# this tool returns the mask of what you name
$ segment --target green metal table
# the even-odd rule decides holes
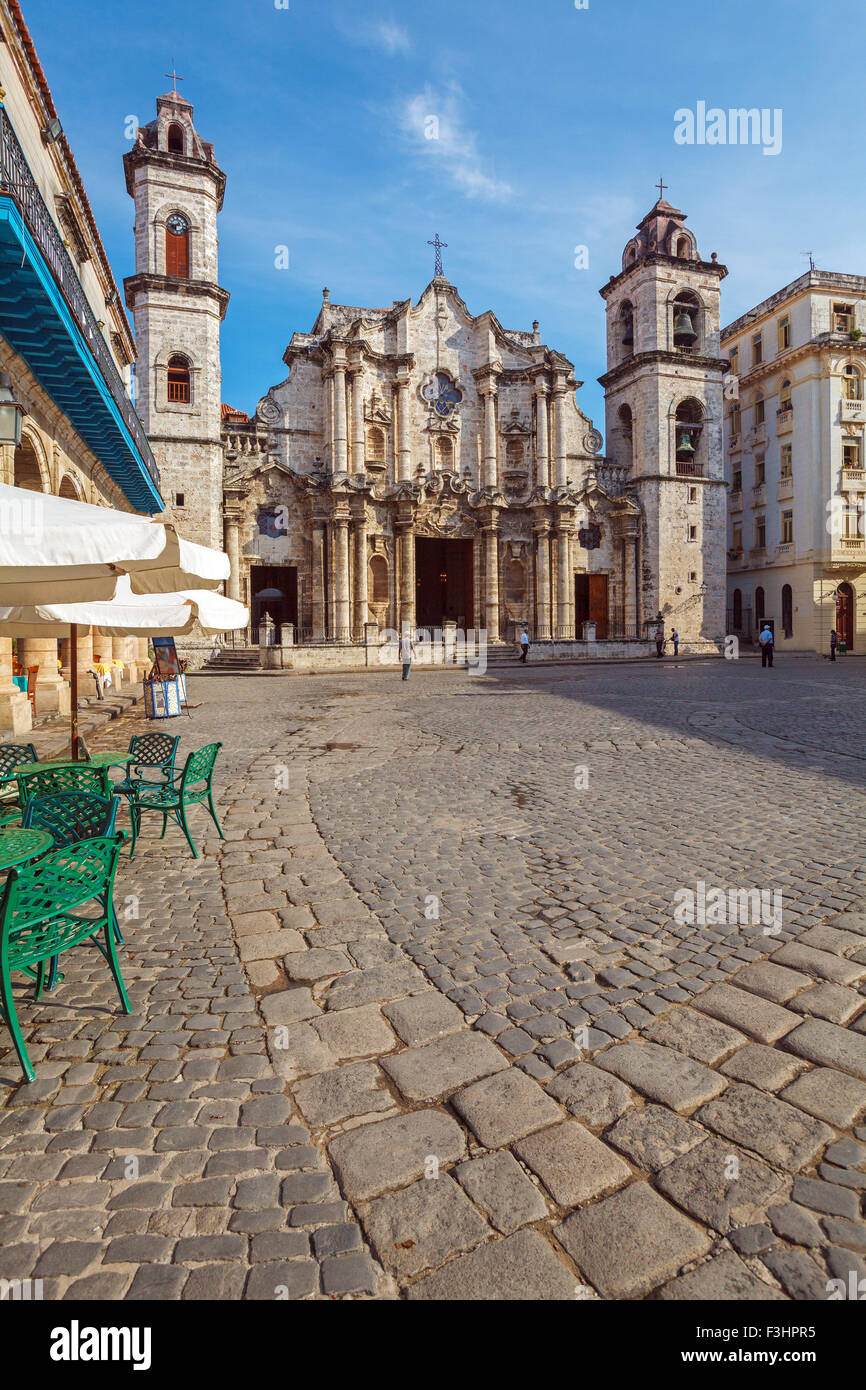
[[[124,766],[131,761],[130,756],[128,752],[109,752],[95,753],[87,760],[81,759],[76,762],[68,758],[31,763],[26,765],[26,770],[35,770],[50,769],[62,767],[86,767],[105,768],[113,766]],[[19,765],[15,772],[20,773],[23,765]]]
[[[47,832],[38,830],[27,830],[16,827],[0,829],[0,871],[5,871],[11,868],[28,862],[51,847],[53,843],[53,836]]]

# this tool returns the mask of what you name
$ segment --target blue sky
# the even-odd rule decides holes
[[[571,0],[312,0],[273,0],[174,0],[166,6],[94,0],[24,0],[24,10],[119,280],[132,271],[132,205],[123,183],[124,122],[130,114],[147,123],[174,62],[201,135],[212,141],[229,182],[220,227],[220,281],[233,294],[223,330],[223,399],[247,411],[286,372],[280,357],[293,331],[311,328],[326,284],[336,302],[378,306],[420,294],[434,272],[429,240],[437,231],[446,243],[445,270],[474,314],[491,308],[506,327],[528,329],[538,317],[544,341],[569,355],[585,384],[578,402],[603,430],[602,392],[594,379],[605,370],[602,284],[620,268],[622,247],[657,195],[654,185],[663,174],[669,200],[686,211],[703,255],[715,250],[731,272],[722,287],[725,323],[807,269],[806,249],[821,268],[864,273],[861,86],[858,56],[866,38],[866,7],[830,0],[741,0],[687,6],[680,0],[592,0],[580,11]],[[753,145],[685,145],[674,142],[675,111],[707,106],[782,109],[782,150],[772,157]],[[289,270],[274,268],[278,246],[289,247]],[[575,247],[588,247],[589,268],[575,269]],[[428,139],[430,116],[438,117],[438,139]]]

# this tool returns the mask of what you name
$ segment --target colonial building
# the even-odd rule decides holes
[[[778,649],[829,650],[829,632],[834,626],[850,650],[866,650],[866,471],[864,467],[866,278],[812,269],[747,312],[723,331],[722,342],[738,392],[729,402],[725,425],[726,466],[730,489],[728,504],[728,630],[750,641],[765,619],[773,624]]]
[[[0,444],[0,481],[26,489],[149,514],[162,508],[156,462],[129,395],[134,343],[88,197],[17,0],[0,0],[0,370],[9,374],[12,395],[26,411],[19,444]],[[16,656],[25,670],[36,670],[35,705],[39,714],[69,711],[68,643],[63,671],[58,671],[55,639],[20,639]],[[32,726],[32,705],[13,681],[11,642],[0,638],[0,729],[23,733]],[[146,641],[98,637],[95,652],[91,633],[79,635],[79,667],[84,674],[97,656],[107,664],[118,658],[135,678],[146,661]]]
[[[310,332],[294,332],[283,358],[289,373],[262,397],[253,416],[220,404],[219,330],[228,297],[217,281],[217,220],[226,184],[211,147],[195,130],[192,106],[174,91],[158,99],[156,121],[141,130],[124,166],[136,211],[136,273],[125,282],[137,333],[139,402],[160,467],[169,512],[191,536],[215,544],[220,523],[232,564],[231,594],[251,606],[253,639],[266,618],[303,645],[328,643],[349,661],[375,629],[432,628],[484,629],[490,643],[513,641],[525,624],[535,640],[565,650],[591,636],[603,643],[645,643],[659,612],[694,650],[716,647],[724,633],[724,528],[718,287],[725,268],[700,256],[683,214],[660,198],[625,249],[622,270],[602,291],[608,311],[607,407],[611,457],[601,456],[602,438],[578,405],[576,368],[559,350],[543,342],[538,322],[528,329],[505,329],[491,310],[475,315],[442,272],[438,236],[436,273],[419,298],[371,308],[333,303],[327,289]]]

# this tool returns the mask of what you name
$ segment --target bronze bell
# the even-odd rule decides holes
[[[683,341],[684,343],[691,344],[696,340],[697,336],[691,316],[683,309],[677,316],[674,323],[674,337],[675,341]]]
[[[695,450],[688,430],[681,430],[677,446],[677,454],[685,453],[686,454],[694,454]]]

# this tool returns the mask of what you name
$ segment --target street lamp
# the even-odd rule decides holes
[[[21,444],[23,419],[27,412],[18,402],[12,390],[10,374],[6,372],[0,372],[0,445],[13,445],[18,448]]]

